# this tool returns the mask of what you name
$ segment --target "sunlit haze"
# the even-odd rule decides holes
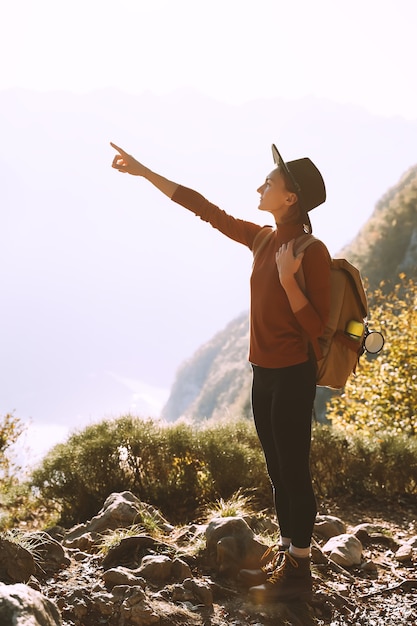
[[[238,102],[264,97],[315,95],[363,106],[376,113],[417,118],[417,92],[415,82],[417,3],[413,0],[353,0],[348,3],[335,0],[294,0],[290,2],[275,0],[213,0],[208,4],[192,0],[112,0],[62,0],[18,0],[3,7],[0,49],[3,62],[0,77],[0,88],[21,87],[38,90],[55,90],[86,91],[103,87],[114,87],[133,93],[148,91],[165,93],[178,87],[191,87],[222,101]]]
[[[248,307],[248,278],[252,259],[245,248],[232,243],[139,180],[120,175],[109,167],[114,154],[108,143],[114,141],[168,177],[197,189],[232,214],[264,224],[266,217],[257,213],[257,188],[273,165],[270,146],[274,141],[288,160],[306,155],[316,159],[326,179],[329,200],[313,214],[314,231],[334,253],[351,240],[373,212],[375,203],[417,160],[417,91],[415,84],[417,1],[353,0],[348,3],[335,0],[213,0],[207,4],[195,0],[20,0],[4,3],[1,11],[0,134],[0,164],[2,168],[0,249],[2,308],[0,417],[9,411],[34,425],[26,441],[41,452],[72,429],[101,418],[131,412],[156,416],[166,400],[179,365]]]

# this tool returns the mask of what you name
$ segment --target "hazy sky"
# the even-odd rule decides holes
[[[39,90],[65,90],[84,91],[109,86],[136,93],[148,90],[163,94],[179,86],[193,87],[218,99],[235,103],[260,97],[317,95],[341,102],[357,103],[378,114],[403,116],[415,119],[417,115],[417,92],[415,85],[417,2],[412,0],[352,0],[348,3],[337,0],[293,0],[285,2],[277,0],[212,0],[208,3],[191,0],[15,0],[3,4],[1,24],[0,51],[3,61],[0,76],[0,89],[19,86]]]
[[[335,0],[249,0],[212,0],[208,3],[191,0],[15,0],[1,4],[0,35],[1,70],[0,75],[0,105],[2,91],[16,87],[45,92],[55,91],[83,93],[109,87],[128,93],[139,94],[146,92],[168,94],[179,88],[187,88],[227,103],[238,104],[254,100],[276,98],[294,99],[310,95],[363,107],[377,115],[417,119],[417,91],[415,83],[417,0],[352,0],[348,3]],[[24,150],[25,133],[20,133],[12,145],[6,141],[0,145],[0,159],[20,170],[19,150]],[[103,155],[109,176],[109,186],[120,182],[110,171],[111,151]],[[31,146],[31,157],[40,160],[32,166],[43,167],[41,145]],[[396,181],[404,167],[401,163],[401,172],[393,172],[393,181],[382,181],[378,194]],[[45,430],[31,432],[31,441],[40,444],[45,437]],[[50,425],[48,434],[57,439],[63,434]],[[88,158],[87,148],[80,145],[80,160]],[[59,156],[49,155],[56,161],[50,169],[59,168]],[[135,204],[126,186],[126,203]],[[115,114],[123,117],[123,95],[118,110]],[[193,177],[184,181],[193,185],[198,176],[195,171]],[[270,156],[269,151],[264,157],[269,168]],[[103,141],[120,139],[109,135]],[[88,166],[82,174],[88,179]],[[155,390],[149,389],[149,395],[155,396]],[[33,407],[33,417],[40,407]],[[81,167],[73,165],[78,174]]]

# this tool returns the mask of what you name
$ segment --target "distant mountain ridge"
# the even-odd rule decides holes
[[[250,414],[250,367],[247,361],[248,344],[249,340],[248,313],[244,312],[232,321],[211,340],[199,348],[195,354],[180,367],[170,395],[162,413],[163,418],[171,422],[182,416],[197,421],[208,418]],[[376,205],[374,212],[354,240],[334,256],[345,257],[357,266],[368,283],[370,292],[384,281],[386,290],[395,283],[401,272],[417,281],[417,165],[410,168],[401,178],[397,185],[388,190]],[[332,393],[320,388],[316,403],[316,412],[323,415],[326,396]]]

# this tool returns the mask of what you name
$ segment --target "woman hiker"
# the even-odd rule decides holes
[[[316,388],[315,362],[309,347],[323,333],[330,307],[330,256],[323,242],[316,241],[298,255],[296,249],[296,239],[312,229],[308,213],[326,200],[326,192],[322,176],[311,160],[307,158],[284,162],[276,147],[272,146],[275,166],[258,190],[260,197],[258,209],[274,216],[275,229],[233,217],[210,202],[197,192],[171,181],[152,171],[116,145],[110,143],[117,152],[111,166],[120,172],[143,177],[172,200],[189,210],[231,239],[248,247],[255,254],[250,284],[250,336],[249,359],[253,370],[252,405],[255,426],[262,446],[271,483],[281,538],[275,550],[268,550],[259,570],[241,570],[239,577],[249,588],[250,598],[256,602],[308,599],[313,591],[310,564],[310,546],[317,509],[310,471],[311,422]],[[302,291],[296,276],[301,264],[305,283]]]

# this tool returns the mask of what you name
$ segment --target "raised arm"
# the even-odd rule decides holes
[[[112,163],[112,167],[122,173],[128,173],[132,175],[143,177],[154,185],[154,186],[171,199],[179,185],[154,172],[139,162],[133,157],[115,144],[110,141],[110,145],[119,153],[115,155]]]

